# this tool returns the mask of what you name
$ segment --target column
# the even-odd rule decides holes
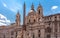
[[[35,35],[35,38],[38,38],[38,29],[34,31]]]
[[[51,38],[55,38],[54,34],[55,30],[55,27],[53,22],[52,25],[52,33],[51,31],[52,35],[51,33]]]
[[[57,24],[58,28],[57,37],[60,38],[59,27],[59,23]]]
[[[19,32],[18,30],[17,35],[15,35],[15,38],[18,37],[16,38],[20,38],[20,30]]]
[[[32,33],[30,29],[29,34],[29,38],[32,38]]]
[[[23,38],[27,38],[27,31],[24,30],[23,34]]]
[[[45,36],[45,29],[43,28],[41,28],[41,38],[44,38]]]

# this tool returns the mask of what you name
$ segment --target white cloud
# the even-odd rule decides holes
[[[20,4],[16,2],[15,0],[9,0],[9,1],[7,0],[7,1],[2,1],[3,6],[9,10],[16,13],[16,14],[17,10],[22,10],[22,4],[21,3]],[[8,1],[8,2],[7,2]],[[8,3],[9,2],[9,3]]]
[[[8,25],[0,22],[0,26],[4,25]]]
[[[52,8],[50,9],[54,10],[58,8],[58,6],[52,6]]]
[[[11,11],[15,12],[15,9],[11,8],[10,9]]]
[[[6,25],[10,24],[10,20],[7,19],[4,15],[0,14],[0,27],[2,25]]]
[[[20,4],[16,4],[13,6],[9,7],[10,10],[14,12],[17,12],[17,10],[22,10],[22,5]]]
[[[3,3],[3,6],[6,7],[7,7],[6,3]]]

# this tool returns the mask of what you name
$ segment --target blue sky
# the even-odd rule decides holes
[[[45,17],[46,15],[56,14],[56,13],[60,13],[60,0],[0,0],[0,25],[1,25],[5,23],[6,24],[6,23],[14,23],[16,18],[15,18],[15,16],[17,12],[19,10],[21,16],[21,23],[22,23],[22,17],[23,17],[23,4],[24,4],[24,1],[26,3],[26,16],[28,13],[30,11],[32,3],[34,4],[34,7],[36,11],[39,4],[39,2],[42,6],[43,7],[43,13]],[[4,21],[4,20],[1,20],[1,19],[3,19],[3,18],[5,19],[5,22],[2,23],[1,21]],[[2,15],[5,17],[1,18],[2,17]],[[6,23],[5,22],[6,22]]]

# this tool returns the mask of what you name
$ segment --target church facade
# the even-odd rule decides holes
[[[8,26],[0,26],[0,38],[60,38],[60,14],[57,14],[46,16],[43,15],[43,8],[39,3],[37,10],[35,12],[34,5],[32,3],[31,9],[26,17],[25,13],[26,15],[26,7],[25,2],[23,8],[25,9],[23,10],[24,14],[23,17],[24,15],[23,21],[23,25],[19,24],[21,23],[20,20],[20,15],[18,10],[18,13],[16,15],[16,22],[11,24]]]

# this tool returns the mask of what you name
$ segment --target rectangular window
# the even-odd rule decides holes
[[[40,37],[40,34],[38,34],[38,37]]]
[[[33,38],[35,38],[34,34],[33,33]]]
[[[40,33],[40,30],[38,30],[38,33]]]
[[[5,38],[5,34],[4,37]]]
[[[38,30],[38,37],[40,38],[40,30]]]
[[[17,31],[16,33],[16,38],[17,38]]]
[[[11,31],[11,35],[14,35],[14,33],[15,32]]]

